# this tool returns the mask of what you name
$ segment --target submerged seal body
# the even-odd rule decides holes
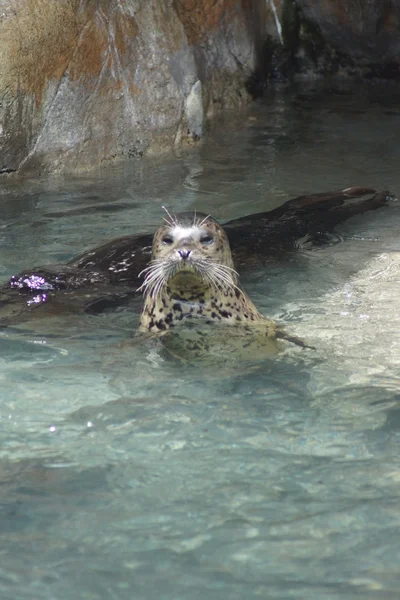
[[[271,346],[271,341],[276,339],[277,325],[262,315],[241,287],[234,267],[228,238],[224,230],[212,217],[200,213],[188,212],[171,216],[166,224],[159,228],[154,235],[151,264],[143,271],[146,275],[142,288],[144,292],[144,304],[140,320],[140,331],[162,335],[184,323],[189,326],[184,336],[179,333],[181,344],[183,337],[185,350],[218,354],[224,352],[227,340],[234,341],[234,353],[240,348],[248,354],[252,347]],[[215,325],[219,328],[211,327],[201,329],[202,325]],[[214,338],[212,345],[210,337]]]

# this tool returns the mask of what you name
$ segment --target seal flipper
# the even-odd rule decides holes
[[[276,333],[276,337],[277,339],[281,339],[292,343],[303,348],[314,350],[316,350],[317,349],[313,346],[309,345],[300,338],[289,334],[285,331],[281,329],[277,329]]]

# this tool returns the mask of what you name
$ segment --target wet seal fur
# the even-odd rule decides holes
[[[235,339],[233,352],[237,354],[239,349],[247,355],[268,346],[269,354],[277,352],[276,338],[284,338],[305,347],[302,341],[288,335],[271,320],[262,315],[240,285],[238,274],[234,268],[229,241],[226,233],[216,220],[209,215],[193,212],[185,212],[169,217],[165,225],[159,228],[154,235],[152,249],[152,259],[148,267],[143,271],[145,278],[141,288],[144,293],[144,304],[140,319],[140,331],[161,336],[183,323],[191,326],[193,322],[209,325],[218,324],[219,340],[214,346],[214,352],[225,351],[227,340]],[[198,354],[210,350],[210,342],[207,338],[212,330],[198,329],[185,336],[185,349]]]

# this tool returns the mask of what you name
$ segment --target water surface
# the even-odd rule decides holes
[[[350,220],[337,229],[341,242],[318,248],[302,244],[299,250],[243,275],[243,284],[261,311],[316,347],[316,353],[290,348],[264,363],[219,372],[168,362],[153,348],[132,343],[140,306],[138,302],[100,315],[60,314],[0,331],[1,426],[0,433],[1,534],[0,593],[1,600],[159,600],[272,598],[287,599],[395,599],[400,586],[400,354],[398,281],[400,268],[399,206],[395,204]],[[340,83],[327,89],[276,90],[266,100],[213,126],[207,141],[169,160],[135,163],[81,177],[0,181],[0,273],[3,280],[23,268],[60,262],[116,236],[153,230],[161,221],[163,204],[176,211],[195,208],[225,220],[273,208],[293,196],[357,185],[400,191],[398,130],[400,125],[399,90],[375,85],[352,91]]]

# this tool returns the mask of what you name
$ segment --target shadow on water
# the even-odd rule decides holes
[[[2,330],[0,347],[1,407],[0,499],[2,543],[0,597],[5,600],[139,599],[305,598],[310,599],[397,598],[399,586],[400,471],[399,390],[399,207],[395,204],[340,224],[330,243],[317,247],[302,239],[298,250],[275,262],[249,270],[242,278],[244,287],[261,311],[316,347],[316,352],[287,347],[282,353],[263,362],[226,368],[174,363],[152,346],[135,343],[139,301],[97,314],[59,314]],[[87,177],[1,183],[0,269],[4,279],[25,267],[61,262],[112,237],[153,230],[160,223],[162,204],[177,210],[196,208],[224,220],[269,210],[298,195],[360,184],[399,191],[397,92],[373,86],[351,92],[341,84],[325,93],[315,90],[276,91],[273,97],[215,126],[205,143],[167,163],[137,163]]]

